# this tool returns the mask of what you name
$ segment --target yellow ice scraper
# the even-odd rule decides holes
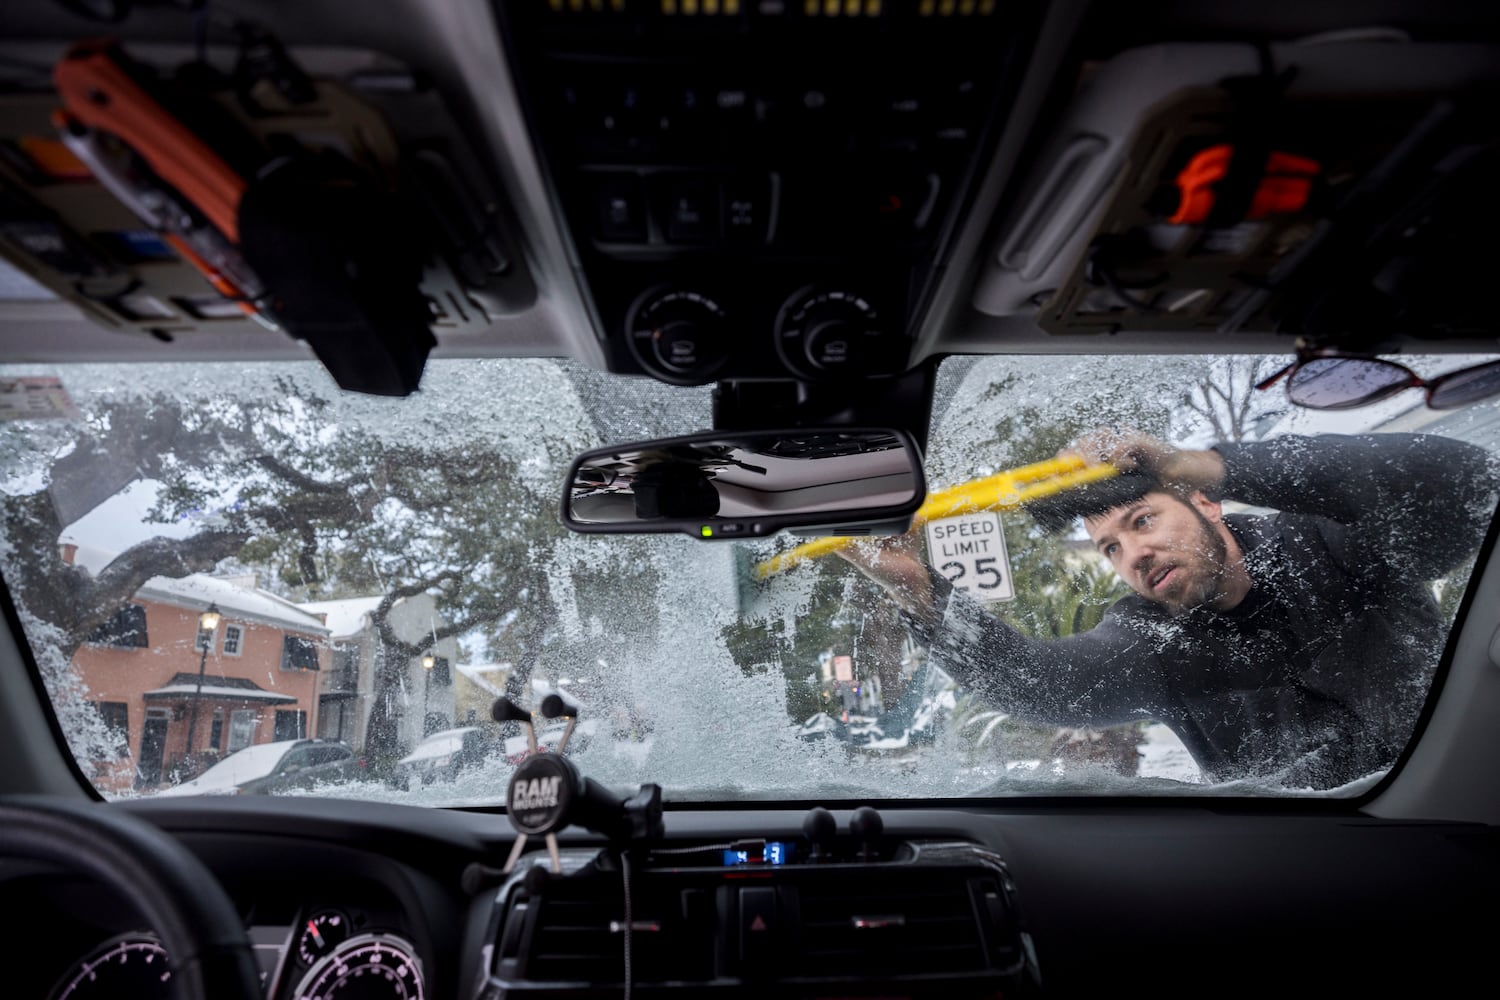
[[[931,494],[913,517],[914,527],[936,519],[987,510],[1003,512],[1063,491],[1114,477],[1119,471],[1111,464],[1087,466],[1080,457],[1068,456],[1046,460],[971,481]],[[755,565],[753,570],[756,580],[764,580],[802,562],[843,548],[861,539],[847,536],[833,536],[812,540]]]

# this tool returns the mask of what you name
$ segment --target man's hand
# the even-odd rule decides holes
[[[906,610],[920,615],[931,613],[933,600],[931,579],[921,553],[922,529],[919,525],[903,535],[854,541],[836,552],[886,589],[894,600]]]
[[[1179,485],[1206,492],[1214,492],[1222,483],[1225,472],[1223,459],[1217,451],[1180,449],[1133,429],[1099,428],[1084,435],[1059,452],[1059,456],[1078,456],[1088,465],[1112,464],[1123,473],[1138,471],[1149,475],[1164,485]]]

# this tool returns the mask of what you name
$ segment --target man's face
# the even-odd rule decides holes
[[[1085,520],[1085,526],[1097,549],[1107,557],[1120,577],[1140,595],[1178,614],[1199,606],[1218,606],[1224,599],[1228,552],[1219,505],[1196,492],[1186,501],[1164,492],[1152,492],[1130,503]]]

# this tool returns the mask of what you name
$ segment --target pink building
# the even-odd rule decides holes
[[[184,770],[198,771],[210,760],[252,744],[305,737],[318,731],[319,683],[329,662],[328,631],[319,618],[255,586],[254,577],[231,578],[194,575],[178,579],[154,577],[77,651],[72,662],[107,723],[122,734],[129,751],[128,766],[120,766],[109,783],[122,791],[125,787],[150,788],[167,779],[189,753],[197,755]],[[215,629],[200,643],[199,616],[213,605],[222,615]]]

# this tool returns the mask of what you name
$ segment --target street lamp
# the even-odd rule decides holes
[[[427,736],[427,718],[432,712],[432,668],[437,666],[437,658],[430,649],[422,655],[422,671],[426,678],[426,683],[422,689],[422,735]]]
[[[192,754],[199,704],[204,679],[207,653],[220,620],[221,614],[215,603],[211,603],[208,608],[198,616],[198,638],[201,648],[200,665],[194,699],[192,705],[185,754]]]

